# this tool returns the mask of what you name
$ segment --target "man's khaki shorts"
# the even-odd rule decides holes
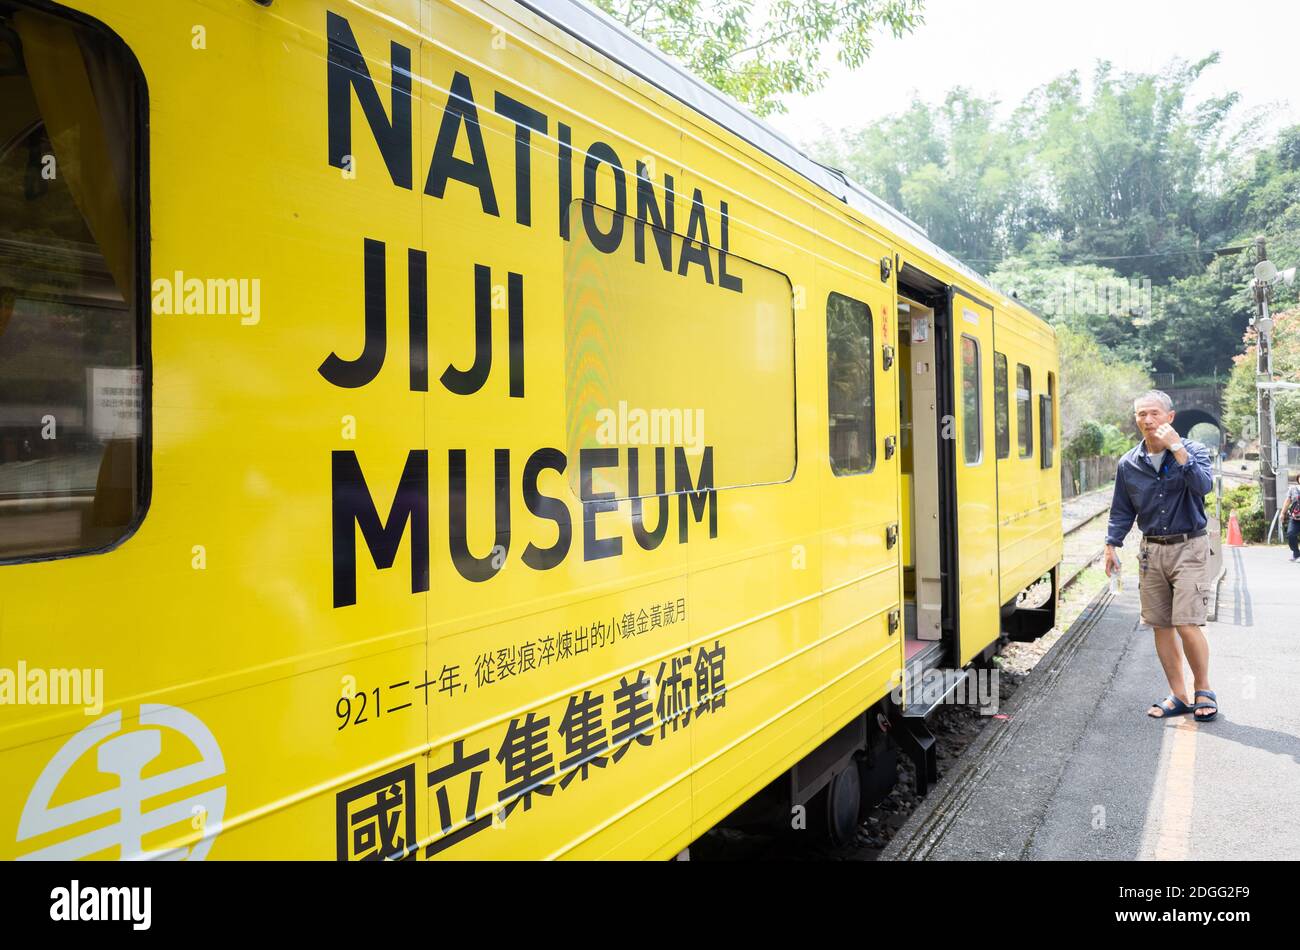
[[[1205,625],[1211,590],[1209,574],[1210,539],[1208,535],[1173,544],[1156,544],[1142,540],[1139,551],[1141,622],[1156,627],[1172,627],[1180,625]]]

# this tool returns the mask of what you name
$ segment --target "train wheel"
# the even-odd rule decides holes
[[[860,771],[856,762],[851,762],[848,766],[835,774],[819,798],[823,806],[818,810],[824,812],[823,826],[826,836],[834,846],[841,847],[851,844],[855,839],[862,809],[862,788]]]
[[[887,733],[874,746],[869,753],[858,757],[859,768],[862,785],[863,811],[861,816],[864,820],[868,813],[888,796],[897,782],[897,768],[898,746]]]

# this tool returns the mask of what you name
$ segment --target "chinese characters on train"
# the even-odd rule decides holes
[[[338,860],[376,860],[434,856],[493,827],[495,813],[500,830],[516,809],[528,812],[540,801],[562,795],[570,788],[614,768],[638,747],[649,747],[688,729],[693,721],[726,708],[725,649],[716,641],[712,644],[661,660],[652,678],[645,669],[621,678],[608,697],[590,690],[569,696],[557,723],[533,710],[511,719],[501,740],[493,746],[474,746],[468,738],[452,741],[449,762],[428,769],[424,786],[433,792],[433,838],[421,849],[416,829],[419,802],[429,800],[416,792],[416,765],[408,764],[336,794],[336,836]]]
[[[679,598],[675,601],[657,602],[621,616],[569,628],[515,645],[484,651],[475,656],[473,676],[463,674],[460,664],[445,664],[433,679],[425,669],[421,682],[405,680],[383,686],[366,687],[348,692],[335,702],[335,712],[339,730],[378,721],[385,715],[413,708],[412,691],[420,694],[421,706],[427,706],[431,692],[451,697],[468,690],[471,679],[480,688],[558,664],[613,645],[616,641],[631,639],[664,627],[684,623],[686,618],[686,598]]]

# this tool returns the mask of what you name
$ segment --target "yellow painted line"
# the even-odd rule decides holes
[[[1193,806],[1197,724],[1190,720],[1183,720],[1172,731],[1169,741],[1169,749],[1164,771],[1162,794],[1157,819],[1151,857],[1155,860],[1186,860],[1190,853]]]

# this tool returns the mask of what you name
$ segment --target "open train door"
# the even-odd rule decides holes
[[[948,484],[942,487],[947,554],[956,594],[955,605],[957,666],[962,668],[999,635],[1000,626],[997,485],[994,441],[993,308],[953,288],[949,294],[951,374],[954,413],[952,419],[942,421],[941,451],[947,455]]]

